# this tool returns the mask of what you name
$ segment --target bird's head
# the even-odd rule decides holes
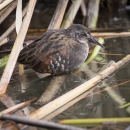
[[[72,37],[77,41],[84,44],[93,43],[102,47],[103,48],[105,47],[97,41],[90,33],[89,29],[86,27],[82,25],[78,24],[74,24],[72,25],[66,30],[68,30],[68,34],[69,32],[71,36]]]

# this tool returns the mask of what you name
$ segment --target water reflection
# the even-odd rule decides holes
[[[109,99],[108,97],[106,96],[110,94],[106,91],[102,92],[103,93],[94,94],[95,92],[94,91],[90,92],[89,96],[83,99],[71,107],[63,113],[56,117],[57,119],[64,118],[76,118],[97,117],[113,117],[128,116],[128,113],[123,109],[117,109],[117,108],[120,104],[113,98],[117,98],[112,95]],[[107,39],[106,42],[106,52],[112,54],[124,54],[121,56],[112,56],[108,55],[106,60],[102,62],[94,61],[87,67],[86,73],[82,72],[78,74],[79,75],[73,73],[69,74],[66,75],[66,78],[61,87],[53,99],[54,99],[60,96],[76,87],[86,81],[95,76],[102,67],[104,63],[105,65],[110,60],[118,61],[124,57],[125,55],[129,53],[129,49],[128,46],[129,42],[129,38],[125,37],[127,38],[119,38]],[[21,81],[20,77],[17,72],[17,67],[16,67],[7,91],[7,93],[17,105],[17,103],[36,97],[39,98],[41,95],[45,90],[47,86],[50,82],[53,77],[49,77],[41,79],[39,79],[35,73],[31,70],[27,68],[24,75],[25,80],[23,86],[26,88],[21,88]],[[127,80],[129,80],[130,74],[129,64],[116,72],[116,74],[111,76],[97,87],[97,91],[99,91],[104,88],[113,86],[114,85],[121,83]],[[128,83],[118,87],[118,86],[115,88],[111,88],[116,91],[115,92],[119,94],[121,100],[127,102],[129,102],[130,98],[129,97],[129,83]],[[5,108],[1,102],[1,108]],[[111,43],[115,43],[112,47]]]

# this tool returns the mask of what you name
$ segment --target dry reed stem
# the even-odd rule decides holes
[[[4,8],[6,6],[13,1],[15,0],[4,0],[6,1],[2,1],[4,2],[0,4],[0,10]]]
[[[46,105],[38,109],[30,114],[29,117],[35,119],[40,119],[46,116],[60,107],[61,107],[68,102],[80,95],[92,88],[103,79],[107,77],[113,73],[118,69],[122,67],[124,65],[130,61],[130,55],[127,55],[127,56],[123,58],[123,59],[112,65],[103,71],[93,78],[86,82],[80,85],[74,89],[65,94],[49,103]]]
[[[2,15],[1,17],[0,15],[0,24],[4,21],[9,14],[16,8],[18,0],[17,0],[13,2]]]
[[[1,95],[3,96],[0,96],[0,101],[8,108],[13,107],[11,106],[17,105],[15,103],[9,95],[5,94]],[[15,112],[15,114],[23,116],[24,115],[22,111],[19,111]]]
[[[106,36],[117,37],[126,36],[130,36],[130,32],[122,32],[120,33],[90,33],[95,37],[108,37]]]
[[[10,4],[4,8],[0,11],[0,16],[2,16],[5,11],[10,7]]]
[[[48,30],[51,29],[59,29],[64,15],[66,7],[67,7],[68,1],[69,0],[59,0],[58,4],[53,16],[49,25]]]
[[[18,104],[14,106],[10,107],[7,109],[0,112],[0,116],[2,114],[7,114],[12,113],[26,106],[32,102],[33,101],[37,99],[35,97],[34,99],[28,100],[24,102]]]
[[[82,0],[81,5],[81,9],[83,17],[86,17],[87,13],[87,10],[86,5],[84,0]]]
[[[72,24],[75,17],[82,2],[82,0],[74,0],[76,1],[71,1],[73,2],[70,7],[67,13],[63,22],[61,26],[61,28],[67,28]]]
[[[15,42],[11,53],[7,64],[6,66],[0,82],[0,95],[4,94],[5,93],[11,77],[13,71],[17,60],[19,54],[23,43],[24,41],[25,35],[26,37],[27,30],[29,26],[30,22],[33,12],[36,2],[36,0],[30,0],[28,6],[27,14],[26,15],[23,22],[22,26],[18,35]]]
[[[65,110],[67,109],[76,103],[90,94],[90,92],[88,91],[84,93],[75,98],[69,102],[59,108],[48,115],[41,119],[44,120],[50,120],[56,116],[61,113]],[[91,91],[92,92],[95,88],[92,88]]]
[[[77,97],[73,100],[72,100],[63,106],[56,110],[52,113],[51,113],[43,118],[41,119],[45,120],[49,120],[56,116],[71,106],[80,100],[85,97],[88,97],[89,91],[88,91],[84,93],[78,97]],[[94,95],[98,94],[104,91],[108,91],[111,90],[111,89],[125,84],[130,83],[130,80],[123,82],[119,84],[113,85],[115,86],[107,87],[107,84],[103,84],[103,86],[106,86],[106,88],[102,90],[100,90],[96,92],[93,93],[93,95]],[[126,110],[129,114],[130,112],[130,107],[127,107]],[[120,101],[121,103],[120,104],[124,104],[126,102],[121,100],[122,99],[121,97]],[[91,93],[94,89],[93,87],[91,90]],[[119,104],[118,102],[117,103]]]
[[[59,0],[59,2],[53,16],[48,28],[48,30],[51,29],[56,29],[60,28],[61,23],[65,12],[65,10],[67,6],[68,0]],[[37,74],[39,78],[41,78],[45,77],[45,75],[40,73],[35,73]]]
[[[38,104],[42,105],[47,103],[51,100],[53,99],[53,98],[56,94],[59,89],[63,83],[66,77],[65,75],[60,75],[62,76],[57,76],[53,77],[53,78],[49,84],[44,92],[37,101],[36,104]]]
[[[129,54],[120,54],[110,53],[106,53],[100,52],[98,53],[102,55],[106,55],[119,56],[123,56],[124,55],[125,56]],[[91,51],[90,53],[92,53]]]
[[[9,40],[9,38],[5,38],[5,40],[4,38],[2,42],[0,42],[0,46],[8,42]]]
[[[98,16],[99,8],[100,0],[90,0],[88,6],[88,19],[87,24],[89,28],[95,28],[97,24]]]
[[[1,42],[15,29],[15,20],[14,22],[6,31],[0,38],[0,46],[3,44]],[[28,5],[27,4],[23,11],[22,16],[24,17],[27,11],[27,9]]]
[[[15,22],[16,20],[15,25],[16,23],[15,27],[16,25],[16,30],[17,36],[19,32],[22,24],[22,0],[18,0],[18,2],[16,10],[16,18]],[[19,74],[21,77],[24,72],[24,65],[23,64],[19,64]],[[25,88],[25,86],[21,84],[21,88]],[[22,51],[23,47],[23,45],[21,48]],[[23,78],[22,77],[22,79],[23,79]],[[22,81],[22,80],[21,79],[21,81]],[[24,83],[24,80],[23,81]]]
[[[68,125],[81,126],[95,127],[90,130],[98,130],[103,129],[104,126],[106,129],[112,126],[112,124],[114,124],[118,125],[117,129],[116,126],[115,128],[114,126],[115,130],[121,130],[122,128],[125,129],[129,130],[129,127],[125,128],[127,129],[123,128],[124,127],[120,128],[122,127],[118,128],[120,127],[118,126],[123,126],[123,123],[125,126],[128,122],[129,125],[130,119],[129,117],[124,117],[120,118],[119,116],[119,118],[111,117],[106,118],[107,117],[103,118],[99,118],[95,119],[96,118],[81,119],[66,119],[68,120],[64,119],[59,121],[59,123]],[[103,124],[108,124],[105,126],[107,126],[106,128]]]
[[[0,0],[0,5],[1,3],[5,0]]]
[[[15,19],[16,23],[15,21],[16,26],[16,30],[17,36],[19,32],[22,24],[22,0],[18,0],[18,2],[16,10],[16,21]]]

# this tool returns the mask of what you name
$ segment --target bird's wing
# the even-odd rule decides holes
[[[28,66],[32,68],[36,71],[38,72],[45,73],[49,70],[49,68],[53,67],[53,65],[57,66],[56,65],[54,62],[52,66],[52,62],[60,60],[62,58],[66,58],[66,50],[67,52],[66,46],[67,42],[65,38],[64,34],[58,33],[56,33],[52,31],[50,33],[49,31],[41,38],[36,40],[32,43],[23,49],[20,53],[18,60],[19,62]]]

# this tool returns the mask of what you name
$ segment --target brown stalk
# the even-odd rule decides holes
[[[27,32],[27,30],[29,26],[30,22],[33,12],[36,2],[36,0],[30,0],[28,6],[27,14],[26,15],[23,21],[23,23],[19,33],[14,44],[12,51],[9,58],[8,62],[6,66],[0,82],[0,95],[4,94],[5,93],[11,77],[13,71],[17,60],[19,54],[23,43]]]
[[[93,33],[91,34],[95,37],[108,37],[106,36],[117,37],[126,36],[130,36],[130,32],[123,32],[119,33]]]
[[[1,17],[0,15],[0,24],[4,21],[9,14],[16,8],[18,0],[17,0],[13,2],[2,15]]]

